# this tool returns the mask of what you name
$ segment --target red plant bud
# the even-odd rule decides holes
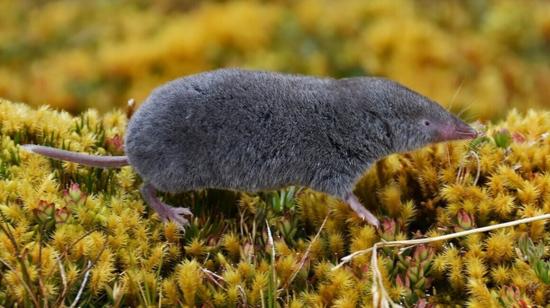
[[[404,286],[404,284],[403,280],[400,275],[397,275],[396,280],[396,284],[399,288],[403,288]]]
[[[396,280],[396,285],[401,288],[410,288],[410,280],[406,277],[403,279],[401,275],[397,275]]]
[[[518,307],[521,308],[527,308],[531,307],[525,302],[526,301],[522,299],[518,301]]]
[[[124,151],[124,143],[123,138],[117,134],[111,138],[107,138],[105,142],[106,146],[107,149],[111,151],[116,153],[120,153]]]
[[[62,207],[64,208],[60,208],[56,209],[55,214],[55,219],[57,223],[62,223],[66,222],[70,215],[70,210],[66,207]]]
[[[416,247],[413,255],[414,259],[420,261],[425,260],[428,256],[428,250],[425,245],[421,244]]]
[[[430,303],[424,298],[422,298],[417,301],[417,302],[414,306],[414,307],[419,308],[432,308],[433,306],[434,305]]]
[[[457,216],[457,220],[458,224],[461,229],[466,230],[471,229],[474,225],[473,217],[465,211],[462,209],[458,212]]]
[[[33,214],[37,217],[39,221],[44,221],[48,220],[53,216],[55,209],[55,205],[54,203],[50,203],[44,200],[40,200],[38,205],[37,208],[33,209]]]
[[[514,132],[512,135],[512,140],[516,143],[524,143],[526,141],[526,137],[522,134],[518,132]]]
[[[78,202],[82,197],[82,193],[79,187],[79,184],[77,183],[72,183],[68,191],[68,194],[71,199],[75,202]]]
[[[381,235],[382,239],[387,240],[392,240],[395,238],[396,232],[396,224],[394,220],[392,219],[384,219],[382,222],[382,233]]]
[[[520,294],[520,293],[519,289],[515,286],[504,286],[503,289],[504,292],[507,297],[511,299],[515,299],[519,298]]]

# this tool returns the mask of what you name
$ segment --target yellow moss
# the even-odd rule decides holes
[[[339,269],[329,273],[328,281],[322,284],[319,289],[319,295],[321,296],[324,303],[327,304],[331,303],[339,297],[345,291],[353,286],[354,280],[351,274],[347,271],[343,269]]]
[[[303,300],[299,299],[291,299],[290,303],[289,303],[288,307],[293,308],[300,308],[305,306],[305,304]]]
[[[231,305],[235,305],[238,303],[240,295],[240,292],[238,286],[231,286],[227,289],[225,298],[226,298],[228,304]]]
[[[285,256],[287,256],[293,254],[293,252],[288,246],[285,241],[281,240],[278,240],[274,242],[275,246],[275,251],[276,251],[278,255]]]
[[[304,221],[313,225],[319,226],[327,215],[329,207],[335,203],[334,198],[330,198],[326,195],[322,194],[309,190],[305,190],[299,194],[296,201],[298,205],[301,214]]]
[[[15,272],[10,270],[10,271],[5,272],[4,280],[5,280],[14,296],[17,296],[18,300],[16,301],[21,303],[27,294],[25,293],[27,292],[24,286],[21,282],[23,281],[23,278],[19,274]]]
[[[164,236],[168,242],[173,243],[179,241],[180,237],[180,230],[178,226],[173,222],[169,222],[164,225]]]
[[[439,181],[437,170],[434,166],[427,166],[419,169],[417,180],[420,186],[420,188],[424,196],[429,196],[434,193],[438,191]]]
[[[542,220],[543,221],[532,222],[534,223],[524,226],[520,226],[519,230],[523,230],[527,229],[530,238],[534,241],[536,241],[544,237],[545,233],[545,225],[546,221]],[[526,206],[519,210],[518,213],[522,217],[531,217],[539,215],[546,214],[542,210],[534,206],[530,205],[526,205]]]
[[[517,287],[521,290],[526,290],[533,281],[537,281],[533,274],[533,272],[529,265],[523,261],[516,259],[513,265],[511,270],[510,275],[511,284]]]
[[[185,252],[191,256],[195,257],[199,257],[207,252],[206,250],[207,248],[202,240],[198,238],[194,238],[189,244],[185,246]]]
[[[417,211],[413,202],[414,201],[410,200],[401,205],[401,209],[399,215],[402,221],[406,224],[407,224],[414,220]]]
[[[104,234],[96,231],[88,235],[83,241],[84,242],[85,254],[86,255],[93,259],[97,258],[103,251],[105,247],[106,241]]]
[[[391,184],[384,187],[379,193],[379,197],[383,205],[387,210],[389,215],[393,217],[399,216],[400,211],[401,207],[401,192],[400,187],[395,184]]]
[[[491,276],[494,282],[500,285],[503,285],[507,283],[510,279],[510,268],[505,265],[498,265],[494,267],[493,267],[491,271]]]
[[[517,172],[512,168],[508,166],[501,166],[496,172],[502,176],[505,184],[505,187],[513,189],[521,189],[523,186],[525,182]]]
[[[378,240],[378,235],[377,237],[376,230],[371,226],[365,226],[360,228],[354,232],[355,236],[353,236],[350,246],[350,251],[353,252],[369,248]],[[353,260],[354,264],[357,264],[359,267],[364,266],[370,261],[370,255],[364,255],[366,256],[361,256]]]
[[[164,260],[165,250],[165,245],[163,244],[158,244],[154,247],[153,247],[148,258],[144,260],[144,264],[143,269],[148,271],[152,271],[157,269],[160,268]]]
[[[475,279],[475,280],[483,283],[485,282],[485,278],[484,277],[487,271],[487,269],[483,262],[481,258],[472,256],[472,257],[465,258],[464,263],[465,261],[465,266],[466,272],[468,275],[470,279]]]
[[[483,280],[472,278],[468,280],[467,286],[469,291],[472,297],[472,301],[467,306],[474,307],[482,307],[480,306],[489,307],[494,307],[498,306],[498,302],[492,297],[489,290],[483,281]]]
[[[45,108],[35,111],[25,106],[2,101],[0,105],[1,131],[0,146],[0,209],[2,213],[0,237],[0,305],[23,305],[29,294],[22,282],[26,278],[33,292],[53,303],[63,290],[60,263],[70,286],[81,284],[88,265],[92,264],[83,297],[103,305],[110,296],[121,305],[157,305],[160,300],[166,305],[261,305],[266,303],[268,293],[276,289],[274,301],[282,305],[329,306],[347,307],[370,304],[370,255],[354,258],[351,263],[336,271],[331,270],[341,256],[372,246],[380,237],[379,231],[360,220],[345,202],[311,190],[300,190],[283,214],[272,211],[272,193],[236,195],[241,208],[221,210],[212,206],[226,200],[214,200],[216,194],[209,191],[166,196],[187,202],[196,216],[184,233],[173,223],[162,224],[144,202],[138,192],[139,180],[131,168],[104,170],[63,165],[19,150],[18,142],[35,142],[82,149],[89,153],[113,154],[107,145],[97,144],[102,136],[111,137],[123,132],[126,119],[121,113],[106,118],[92,111],[76,118]],[[475,226],[484,226],[547,213],[550,206],[549,152],[550,140],[546,133],[550,128],[548,112],[532,112],[525,115],[511,112],[508,122],[487,126],[487,139],[480,147],[463,142],[430,146],[413,153],[393,155],[376,164],[359,183],[356,192],[366,206],[395,219],[395,239],[443,235],[458,230],[467,219]],[[434,257],[421,274],[432,281],[430,301],[455,301],[461,304],[492,306],[502,284],[517,287],[527,303],[544,304],[549,288],[539,282],[530,260],[518,254],[517,239],[525,236],[538,243],[547,237],[545,221],[433,244]],[[417,303],[411,292],[427,291],[396,284],[396,273],[402,280],[409,267],[401,267],[419,256],[401,251],[402,261],[396,262],[398,250],[379,249],[380,270],[389,295],[408,305]],[[271,287],[271,252],[267,248],[266,219],[270,225],[276,248],[275,260],[276,279]],[[67,219],[60,222],[37,215],[51,205],[56,209],[69,209]],[[507,149],[498,147],[494,140],[495,134],[506,128],[513,137]],[[77,202],[63,194],[74,181],[85,199]],[[308,247],[309,253],[293,284],[286,285]],[[318,240],[310,244],[327,214],[328,218]],[[36,123],[52,117],[59,125]],[[477,180],[477,161],[470,150],[478,154],[481,163]],[[77,290],[70,289],[66,298],[75,298]],[[410,272],[415,281],[427,281]],[[57,131],[68,126],[68,132]],[[296,230],[291,237],[287,231]]]
[[[522,188],[518,189],[517,192],[517,196],[519,201],[524,205],[536,205],[540,193],[538,188],[533,184],[527,181],[524,181]]]
[[[310,292],[305,291],[307,292],[302,293],[302,297],[305,307],[316,307],[316,308],[320,307],[324,307],[322,296],[316,293]]]
[[[330,252],[332,256],[339,257],[343,256],[344,252],[344,243],[345,241],[341,233],[333,233],[329,235],[328,242],[328,249]]]
[[[285,256],[278,259],[275,265],[275,267],[277,272],[277,276],[280,281],[284,282],[288,281],[288,280],[293,273],[297,266],[298,262],[298,261],[294,256],[290,255],[289,256]]]
[[[446,186],[442,189],[441,194],[449,203],[457,203],[462,200],[463,197],[466,193],[465,187],[463,185],[459,184],[453,184]]]
[[[235,286],[241,284],[241,278],[242,278],[239,272],[239,271],[234,268],[228,268],[223,274],[224,279],[227,284],[231,286]]]
[[[112,253],[108,250],[104,250],[99,257],[97,263],[93,264],[93,269],[91,270],[90,281],[90,288],[95,296],[96,295],[107,287],[114,277],[114,272],[115,268],[114,263],[114,259]]]
[[[515,206],[515,198],[505,193],[499,193],[499,194],[495,196],[493,200],[491,200],[491,202],[495,211],[499,216],[500,218],[505,219],[509,218]]]
[[[171,278],[169,279],[165,279],[162,283],[163,298],[166,300],[167,304],[175,305],[179,303],[180,295],[178,291],[178,285],[175,279]]]
[[[255,275],[255,276],[251,286],[250,291],[248,294],[248,298],[249,304],[250,304],[254,305],[259,303],[262,298],[263,297],[264,297],[267,292],[266,288],[268,284],[268,278],[267,273],[262,273]]]
[[[432,265],[432,269],[435,276],[439,278],[443,276],[447,268],[448,264],[447,257],[443,254],[441,254],[436,256],[433,260]]]
[[[485,241],[486,249],[486,257],[493,263],[500,263],[508,260],[512,257],[514,250],[514,242],[515,238],[514,233],[505,229],[494,231]]]
[[[237,235],[233,233],[228,233],[223,235],[223,240],[222,238],[224,248],[225,248],[231,258],[237,258],[240,254],[240,243],[239,239]]]
[[[483,250],[483,246],[482,235],[480,234],[473,234],[464,238],[464,245],[466,246],[468,250],[466,254],[469,257],[479,258],[483,257],[484,253]]]
[[[354,289],[349,289],[347,291],[334,301],[333,307],[338,308],[350,308],[357,307],[359,303],[357,303],[359,295],[359,291]]]
[[[47,101],[61,107],[75,107],[76,103],[97,104],[104,108],[125,102],[120,96],[143,98],[155,84],[173,77],[182,69],[186,74],[219,65],[239,64],[248,66],[284,70],[292,69],[319,74],[342,74],[352,68],[398,79],[436,99],[459,108],[472,105],[473,113],[485,117],[508,105],[544,105],[544,87],[548,84],[545,66],[533,64],[532,55],[521,51],[540,52],[547,34],[545,3],[531,2],[523,5],[512,2],[491,2],[481,10],[467,3],[428,3],[409,1],[367,1],[348,0],[340,2],[337,11],[327,2],[315,1],[261,3],[240,1],[179,7],[168,0],[137,7],[124,3],[107,6],[94,3],[82,7],[63,2],[48,3],[37,7],[21,4],[4,4],[2,19],[6,22],[2,43],[8,46],[15,37],[42,51],[37,58],[25,53],[11,55],[18,64],[30,56],[32,65],[10,65],[2,68],[0,75],[1,92],[8,96],[39,102]],[[95,35],[82,37],[68,46],[54,43],[80,29],[78,21],[90,23]],[[297,43],[314,42],[304,54],[294,55],[288,41]],[[108,20],[108,11],[113,10],[119,14],[116,21]],[[286,36],[283,26],[293,30],[294,36]],[[188,30],[184,40],[178,35],[181,28]],[[21,19],[30,21],[21,29]],[[476,74],[467,74],[469,69],[475,69]],[[415,73],[419,70],[427,72],[421,76]],[[481,14],[484,22],[475,22]],[[249,24],[257,25],[257,29],[251,30]],[[474,100],[485,103],[471,104]]]
[[[121,168],[119,174],[118,172],[116,176],[118,185],[119,185],[126,190],[130,190],[134,183],[136,175],[135,174],[131,167],[123,167],[124,168]]]
[[[311,259],[317,259],[323,256],[325,252],[323,245],[322,240],[318,238],[315,240],[313,240],[314,235],[312,237],[308,243],[309,251],[309,253],[311,257]]]
[[[321,261],[323,262],[316,263],[314,266],[314,272],[316,277],[321,281],[323,281],[329,278],[329,274],[331,273],[332,265],[332,264],[326,261]]]
[[[177,284],[179,288],[183,295],[184,300],[187,305],[193,306],[195,303],[197,294],[202,282],[203,274],[198,263],[194,261],[185,261],[179,265],[176,271],[176,278]]]

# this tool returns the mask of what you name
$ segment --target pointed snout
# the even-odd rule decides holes
[[[478,132],[473,128],[467,124],[457,119],[454,123],[448,124],[441,128],[440,133],[441,137],[441,141],[449,141],[454,140],[471,139],[478,137]]]

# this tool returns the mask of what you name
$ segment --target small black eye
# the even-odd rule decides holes
[[[424,123],[425,126],[430,126],[430,122],[427,120],[425,120]]]

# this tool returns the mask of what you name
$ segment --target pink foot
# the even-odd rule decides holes
[[[356,214],[364,220],[378,228],[380,224],[378,219],[368,210],[362,205],[354,194],[350,193],[351,194],[348,194],[345,201],[347,202],[350,207],[354,210]]]
[[[191,211],[187,208],[173,207],[159,200],[156,196],[156,189],[152,185],[148,184],[144,184],[141,190],[142,195],[145,200],[150,207],[154,209],[164,223],[169,220],[175,223],[182,229],[190,223],[184,216],[193,216]]]

